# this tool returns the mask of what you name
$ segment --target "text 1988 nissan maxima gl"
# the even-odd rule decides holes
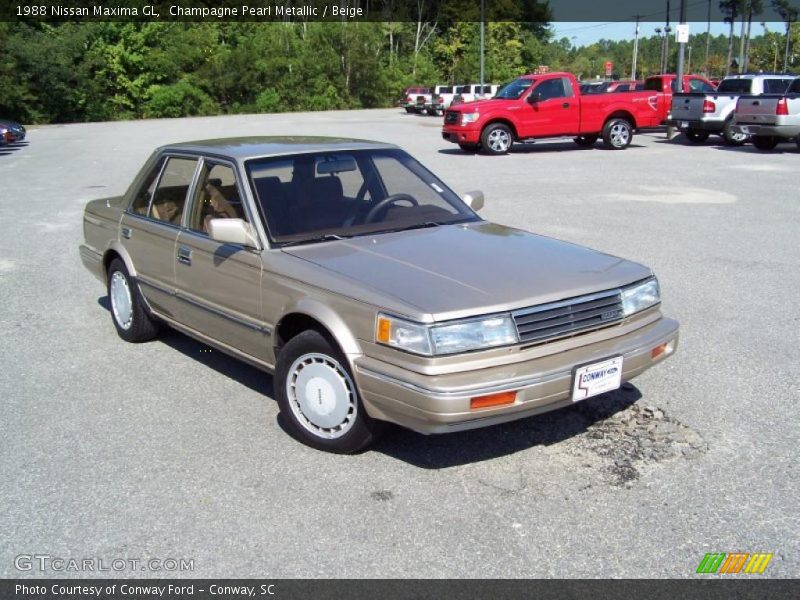
[[[114,325],[122,339],[136,343],[154,338],[160,324],[167,324],[214,347],[274,373],[274,390],[292,434],[314,448],[351,453],[374,441],[381,421],[391,421],[423,433],[439,433],[487,426],[558,408],[616,388],[676,351],[679,324],[661,315],[658,281],[647,267],[576,245],[484,221],[476,215],[484,200],[477,192],[460,199],[443,182],[396,146],[357,140],[321,138],[244,138],[175,144],[157,149],[123,196],[93,201],[86,206],[81,256],[85,266],[107,285]]]

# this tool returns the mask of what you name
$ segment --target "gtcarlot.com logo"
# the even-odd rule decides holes
[[[15,557],[14,564],[15,568],[20,571],[33,571],[31,570],[62,572],[117,572],[130,571],[173,572],[194,571],[194,559],[178,558],[151,558],[147,559],[135,558],[108,558],[92,557],[72,558],[56,557],[46,554],[22,554]]]
[[[696,570],[696,573],[703,574],[761,574],[765,571],[773,556],[773,553],[706,553]]]

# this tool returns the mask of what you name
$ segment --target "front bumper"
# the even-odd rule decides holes
[[[619,355],[623,356],[623,382],[632,379],[671,354],[663,354],[655,359],[651,357],[652,349],[664,343],[674,342],[672,354],[677,347],[679,325],[675,320],[663,318],[625,335],[514,365],[495,367],[468,372],[437,376],[428,376],[398,368],[382,361],[363,356],[355,361],[354,374],[366,409],[371,416],[393,422],[424,434],[451,432],[478,428],[523,418],[570,405],[573,374],[576,367]],[[514,404],[481,409],[470,409],[470,399],[504,391],[517,391]]]
[[[453,125],[445,125],[442,130],[442,138],[447,141],[460,144],[476,144],[480,142],[481,129],[479,127],[471,126],[463,126],[455,124]]]
[[[790,139],[800,136],[800,125],[768,125],[744,123],[734,123],[731,128],[734,132],[747,134],[753,136],[771,136]]]

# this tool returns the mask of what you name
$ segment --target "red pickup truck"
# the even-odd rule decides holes
[[[467,152],[483,151],[490,154],[502,154],[509,151],[514,142],[527,141],[543,138],[572,137],[579,146],[591,146],[601,135],[607,148],[624,150],[630,143],[635,129],[657,127],[665,120],[671,103],[673,74],[647,78],[644,91],[581,95],[579,83],[572,73],[556,72],[522,76],[503,87],[493,99],[471,102],[451,107],[445,114],[442,136],[446,140],[457,144]],[[683,81],[686,87],[695,76],[686,76]]]

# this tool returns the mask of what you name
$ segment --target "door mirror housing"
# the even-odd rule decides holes
[[[463,195],[463,200],[473,211],[477,212],[483,208],[485,203],[483,191],[473,191],[467,193]]]
[[[255,249],[261,249],[258,241],[250,225],[241,218],[216,218],[210,220],[208,226],[210,238],[218,242],[223,243],[236,244]]]
[[[529,95],[527,99],[528,103],[532,104],[536,104],[542,100],[542,93],[538,91],[534,91],[529,94]]]

